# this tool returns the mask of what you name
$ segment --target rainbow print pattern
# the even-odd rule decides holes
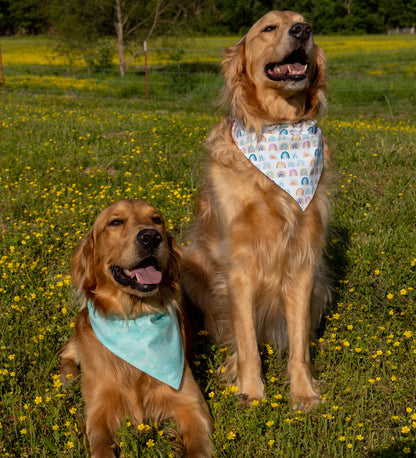
[[[290,195],[299,205],[304,212],[315,194],[323,169],[323,149],[322,134],[315,121],[304,121],[297,123],[285,123],[268,126],[258,139],[254,132],[247,132],[242,124],[235,120],[232,129],[232,136],[238,147],[248,160],[277,185]]]

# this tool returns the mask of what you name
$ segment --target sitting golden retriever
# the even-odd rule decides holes
[[[288,374],[290,381],[290,396],[294,407],[308,409],[319,402],[319,393],[311,374],[309,348],[311,331],[316,329],[329,296],[322,256],[328,213],[323,173],[328,161],[328,149],[315,120],[325,104],[326,76],[325,58],[321,49],[313,43],[311,28],[298,13],[272,11],[256,22],[243,39],[227,50],[222,64],[225,81],[223,100],[230,108],[229,114],[218,123],[207,138],[206,146],[209,153],[204,184],[198,203],[197,216],[184,262],[183,289],[187,299],[203,316],[204,326],[217,343],[228,348],[224,374],[227,381],[238,386],[243,399],[248,400],[264,398],[264,390],[258,344],[272,341],[279,349],[289,348]]]
[[[62,382],[66,383],[79,373],[78,366],[82,368],[82,390],[86,408],[86,429],[93,457],[116,457],[116,433],[127,416],[139,425],[148,420],[157,421],[174,417],[188,457],[211,457],[211,442],[209,436],[212,429],[212,422],[207,405],[193,377],[185,357],[182,343],[184,332],[179,281],[181,258],[174,241],[166,231],[163,219],[154,207],[142,200],[121,200],[111,205],[101,213],[90,231],[82,240],[74,256],[72,271],[73,283],[86,300],[78,316],[73,334],[60,353],[61,362],[60,373]]]

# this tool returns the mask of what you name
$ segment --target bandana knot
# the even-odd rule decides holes
[[[272,125],[265,128],[259,139],[253,131],[246,131],[244,126],[235,120],[232,127],[232,136],[239,149],[252,164],[293,198],[299,205],[303,211],[307,208],[315,193],[323,170],[323,147],[322,134],[315,121],[304,121],[296,123],[285,123]]]

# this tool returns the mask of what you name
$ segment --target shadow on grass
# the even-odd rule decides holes
[[[381,450],[377,450],[369,451],[367,456],[371,458],[388,458],[411,457],[416,457],[416,441],[399,441],[388,447]]]
[[[338,224],[334,224],[329,226],[327,241],[327,245],[325,253],[325,262],[329,269],[329,280],[331,284],[332,294],[331,301],[326,311],[326,315],[330,314],[336,307],[341,295],[340,288],[346,276],[348,269],[349,263],[347,255],[349,247],[349,242],[350,238],[349,231],[344,227]],[[327,319],[324,315],[317,331],[317,336],[321,337],[325,331]]]

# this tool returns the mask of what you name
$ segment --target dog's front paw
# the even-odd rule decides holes
[[[251,386],[246,386],[239,390],[238,395],[241,403],[245,405],[251,405],[255,401],[260,401],[264,399],[264,384],[260,381],[261,382]]]
[[[290,392],[289,396],[292,406],[296,410],[302,410],[306,412],[310,411],[317,406],[321,402],[319,386],[318,382],[313,378],[310,371],[309,364],[302,361],[290,361],[289,363],[288,370],[290,382]]]
[[[300,410],[305,412],[309,412],[315,408],[320,404],[321,400],[319,396],[318,395],[310,397],[302,397],[291,395],[290,394],[291,404],[293,409],[296,410]]]
[[[300,393],[299,391],[295,392],[292,384],[290,395],[291,403],[293,410],[301,410],[305,412],[309,412],[319,405],[321,402],[319,386],[319,382],[312,377],[312,384],[303,384],[303,389]]]
[[[239,367],[236,383],[241,402],[244,404],[248,405],[255,401],[260,401],[264,399],[264,384],[261,375],[260,356],[258,359],[244,361],[244,364],[240,364]]]

